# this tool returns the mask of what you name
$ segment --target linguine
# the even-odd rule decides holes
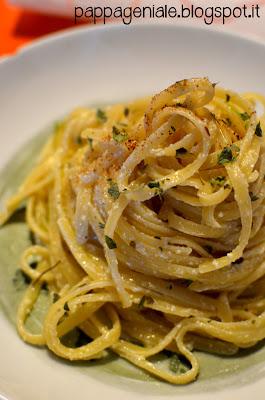
[[[265,153],[263,131],[265,124],[264,114],[259,118],[255,110],[257,102],[265,106],[265,98],[253,93],[242,95],[217,87],[206,78],[184,80],[176,83],[153,97],[99,109],[82,108],[74,111],[57,127],[44,148],[37,164],[18,191],[7,203],[6,210],[1,216],[1,223],[6,222],[23,201],[27,199],[26,220],[38,243],[26,248],[21,258],[21,269],[32,280],[18,309],[17,324],[19,333],[26,342],[37,345],[45,345],[58,356],[71,360],[86,360],[105,357],[107,348],[159,378],[175,384],[185,384],[195,380],[200,370],[193,348],[220,354],[234,354],[241,348],[250,347],[265,338],[265,227],[263,222],[265,211]],[[26,329],[25,323],[44,284],[47,284],[54,302],[49,308],[41,334],[33,334]],[[190,368],[160,368],[151,358],[165,350],[184,357]],[[81,347],[69,347],[60,339],[77,327],[81,329],[88,339]]]

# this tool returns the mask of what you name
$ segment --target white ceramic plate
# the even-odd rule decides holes
[[[265,93],[265,46],[260,43],[210,30],[168,26],[137,26],[131,27],[118,26],[105,28],[83,28],[51,36],[23,49],[16,56],[5,59],[0,63],[0,163],[1,169],[22,145],[44,127],[78,105],[108,103],[153,93],[184,77],[207,76],[212,80],[239,91],[252,90]],[[13,326],[9,323],[4,314],[0,314],[0,393],[10,400],[64,400],[96,398],[113,400],[147,398],[156,398],[160,400],[175,395],[184,396],[188,399],[212,399],[214,394],[216,400],[237,398],[241,400],[262,399],[265,388],[265,368],[262,362],[230,377],[226,375],[212,380],[210,386],[206,381],[202,384],[179,388],[153,381],[146,382],[118,376],[94,368],[76,367],[61,362],[44,350],[34,348],[25,344],[19,339]]]

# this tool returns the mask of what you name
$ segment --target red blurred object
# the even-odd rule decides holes
[[[36,38],[71,27],[76,26],[74,20],[61,17],[57,17],[49,15],[45,15],[32,12],[13,6],[7,4],[6,0],[0,0],[0,55],[11,54],[24,44],[29,42]]]

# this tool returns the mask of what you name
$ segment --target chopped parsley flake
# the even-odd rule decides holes
[[[187,149],[186,149],[183,147],[176,150],[176,157],[178,157],[180,155],[186,154],[187,153]]]
[[[116,182],[110,181],[109,180],[110,186],[108,190],[108,194],[116,200],[119,198],[120,194],[118,186]]]
[[[236,145],[233,145],[229,147],[225,147],[222,151],[218,156],[218,163],[219,165],[223,165],[227,163],[235,161],[237,157],[240,150]]]
[[[233,161],[233,156],[231,148],[227,147],[226,146],[218,156],[218,164],[224,165],[223,164]]]
[[[64,310],[66,311],[70,311],[67,301],[64,305]]]
[[[255,135],[259,137],[262,137],[263,136],[263,132],[261,127],[260,122],[259,122],[256,127],[255,131]]]
[[[103,110],[99,108],[98,110],[97,108],[96,116],[98,120],[102,122],[106,122],[107,121],[107,117],[105,111],[103,111]]]
[[[106,234],[105,237],[105,241],[109,249],[116,249],[117,247],[117,246],[114,240],[108,236]]]
[[[224,185],[226,181],[226,180],[225,176],[216,176],[218,177],[211,178],[209,182],[210,182],[211,186],[216,187],[216,186],[219,187],[225,186]]]
[[[105,228],[105,224],[100,222],[99,225],[100,228],[103,229]]]
[[[116,126],[113,126],[112,130],[113,138],[116,142],[121,143],[127,140],[128,139],[128,135],[124,132],[120,131]]]
[[[160,188],[160,183],[159,182],[151,181],[153,182],[149,182],[147,186],[152,189],[153,188]]]
[[[247,121],[250,117],[248,113],[246,112],[242,113],[239,113],[240,116],[243,121]]]

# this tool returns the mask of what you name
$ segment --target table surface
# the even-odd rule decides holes
[[[0,56],[14,53],[20,46],[44,35],[74,26],[74,22],[70,19],[40,14],[24,10],[18,7],[8,5],[5,0],[0,0]]]

